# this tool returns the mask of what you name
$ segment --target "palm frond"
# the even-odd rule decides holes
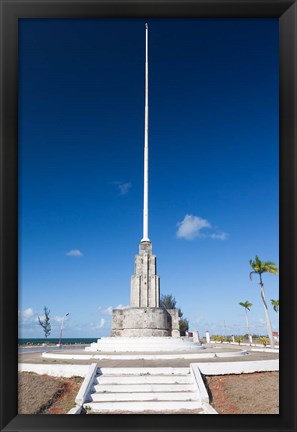
[[[275,312],[278,312],[279,310],[279,299],[277,300],[272,299],[270,300],[272,305]]]
[[[251,304],[247,299],[245,302],[239,302],[239,306],[240,305],[246,309],[250,311],[250,307],[252,306],[252,302]]]
[[[269,261],[265,262],[266,261],[261,261],[257,255],[256,255],[254,261],[250,260],[249,262],[254,272],[260,274],[267,272],[274,274],[278,274],[279,271],[275,263]],[[250,274],[250,279],[251,277],[251,272]]]
[[[261,262],[258,257],[259,256],[256,256],[254,261],[250,260],[249,262],[251,266],[254,271],[254,272],[259,273],[263,272],[262,271],[261,266]]]
[[[264,264],[265,268],[265,271],[270,273],[277,274],[278,274],[279,271],[275,263],[271,262],[265,262]]]
[[[250,266],[254,269],[254,268],[256,265],[256,264],[251,258],[249,261]]]
[[[251,281],[252,279],[252,274],[258,273],[256,271],[252,271],[252,273],[251,271],[249,275],[250,279]]]

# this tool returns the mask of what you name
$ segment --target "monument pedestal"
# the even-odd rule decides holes
[[[167,310],[162,308],[138,307],[130,307],[132,308],[120,309],[114,309],[112,312],[112,336],[121,337],[169,337],[167,336],[180,337],[179,328],[178,311],[175,309]]]

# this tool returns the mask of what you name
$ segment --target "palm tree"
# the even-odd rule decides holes
[[[270,300],[274,310],[278,315],[279,313],[279,299],[276,300],[272,299]],[[279,315],[276,316],[279,318]]]
[[[261,295],[264,306],[264,308],[266,319],[267,327],[270,343],[271,348],[274,348],[274,341],[272,333],[272,328],[270,318],[266,301],[264,289],[264,285],[262,279],[262,274],[267,272],[274,274],[278,274],[278,269],[273,262],[266,262],[262,261],[256,256],[254,261],[250,260],[249,262],[253,270],[250,274],[250,280],[253,274],[258,274],[260,280],[259,284],[261,288]]]
[[[247,311],[250,311],[251,306],[252,308],[252,303],[250,303],[247,301],[243,302],[239,302],[239,306],[240,304],[245,310],[246,321],[248,337],[249,337],[250,343],[252,343],[252,340],[250,332],[249,323],[248,318]]]
[[[280,299],[276,300],[271,299],[271,303],[273,307],[274,311],[278,313],[279,311],[279,300]]]

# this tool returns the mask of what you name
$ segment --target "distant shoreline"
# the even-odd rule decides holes
[[[19,338],[18,341],[18,347],[32,347],[36,346],[36,347],[45,345],[48,346],[55,346],[59,343],[59,338],[47,338],[49,339],[43,338]],[[65,345],[83,345],[90,344],[93,342],[97,342],[97,339],[101,339],[99,338],[62,338],[62,344]]]

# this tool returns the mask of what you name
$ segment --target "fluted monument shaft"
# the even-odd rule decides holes
[[[148,232],[148,110],[149,112],[148,103],[148,25],[146,24],[146,28],[145,32],[146,36],[145,41],[145,115],[144,138],[144,193],[143,214],[143,237],[141,241],[149,241]]]

